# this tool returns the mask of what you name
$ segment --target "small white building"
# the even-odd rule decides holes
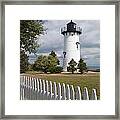
[[[82,31],[82,29],[75,24],[77,23],[75,23],[71,20],[72,21],[68,23],[67,26],[61,29],[61,34],[65,35],[64,36],[64,44],[63,59],[63,71],[66,72],[67,70],[68,63],[70,62],[72,58],[78,63],[78,62],[80,59],[80,41],[79,37]]]

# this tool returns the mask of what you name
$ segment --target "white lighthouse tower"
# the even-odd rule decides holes
[[[63,59],[63,71],[65,71],[66,73],[68,64],[70,62],[72,58],[78,63],[78,62],[80,59],[80,42],[79,37],[81,33],[82,29],[81,28],[76,26],[76,23],[72,22],[72,19],[71,22],[70,22],[66,25],[68,26],[61,29],[61,34],[65,35],[64,36],[64,44]]]

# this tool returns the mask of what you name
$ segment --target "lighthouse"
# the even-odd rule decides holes
[[[82,29],[75,24],[77,23],[75,23],[71,20],[67,25],[66,27],[62,28],[61,29],[61,34],[64,35],[64,43],[63,58],[63,71],[65,72],[67,71],[68,63],[72,60],[70,59],[74,59],[78,64],[78,62],[80,59],[80,38],[79,40],[80,36],[80,35],[82,31]]]

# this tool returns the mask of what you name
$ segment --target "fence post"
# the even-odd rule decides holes
[[[38,88],[37,84],[37,80],[38,79],[34,78],[34,88],[35,86],[34,91],[34,95],[35,95],[34,99],[37,100],[37,93],[38,89],[37,86]]]
[[[42,94],[42,98],[44,101],[45,95],[45,80],[42,80],[42,89],[43,87]]]
[[[96,89],[92,89],[91,101],[92,100],[97,100],[97,98]]]
[[[39,97],[39,79],[37,77],[36,82],[36,94],[37,92],[36,98],[38,101]]]
[[[34,100],[36,100],[36,78],[35,77],[33,82],[34,84]]]
[[[30,92],[30,98],[32,101],[33,97],[33,77],[31,77],[30,82],[30,87],[31,85],[30,89],[31,87]]]
[[[61,100],[61,86],[59,82],[58,85],[58,100]]]
[[[76,100],[81,100],[81,91],[79,86],[77,86],[76,93]]]
[[[35,96],[34,98],[35,95],[35,91],[34,93],[35,89],[35,81],[33,77],[32,82],[33,86],[32,93],[32,100],[34,100]]]
[[[29,100],[31,100],[31,77],[29,77]]]
[[[34,98],[35,94],[34,96],[35,92],[34,94],[35,88],[35,81],[33,77],[32,82],[32,88],[33,86],[32,93],[32,100],[34,100]]]
[[[89,96],[87,87],[84,87],[83,94],[83,100],[89,100]]]
[[[20,76],[20,100],[23,100],[23,76]]]
[[[39,80],[39,89],[41,95],[42,93],[42,82],[40,78]]]
[[[27,95],[28,93],[28,98],[27,98],[29,101],[30,97],[30,78],[29,75],[27,79],[28,83],[27,85],[28,87],[28,92]]]
[[[66,90],[64,82],[62,85],[62,100],[66,100]]]
[[[34,89],[36,92],[36,86],[37,88],[36,83],[36,78],[34,78]]]
[[[41,79],[38,79],[38,85],[39,83],[38,92],[38,99],[41,100],[42,98],[41,99],[42,93],[42,84]]]
[[[46,79],[46,95],[45,93],[46,99],[48,99],[48,91],[49,93],[48,81]]]
[[[42,80],[43,86],[43,94],[45,94],[45,80]]]
[[[56,82],[54,82],[53,85],[53,92],[54,94],[53,99],[56,100],[57,96],[57,91],[56,86]]]
[[[27,82],[28,80],[27,89],[28,89],[27,92],[28,96],[27,94],[28,98],[27,98],[29,101],[30,97],[30,77],[28,75]]]
[[[67,83],[66,90],[66,99],[69,100],[70,100],[70,88],[68,84]]]
[[[42,84],[41,79],[38,78],[38,96],[37,96],[40,101],[42,98],[41,99],[42,95]]]
[[[29,77],[28,84],[28,94],[29,98],[28,98],[30,101],[30,93],[31,95],[30,90],[30,83],[31,77]]]
[[[49,85],[50,90],[50,94],[49,95],[50,99],[52,99],[52,93],[53,95],[52,90],[52,82],[50,81],[49,83],[50,87]]]
[[[26,76],[26,84],[27,82],[26,91],[27,91],[26,94],[26,98],[28,101],[29,97],[29,76]]]
[[[26,100],[26,76],[24,76],[24,100]]]
[[[76,99],[75,98],[75,94],[73,85],[71,85],[70,94],[71,101],[72,100]]]
[[[31,93],[30,98],[32,101],[33,97],[33,92],[34,86],[33,81],[33,77],[31,77]]]
[[[29,77],[29,100],[33,99],[32,98],[32,77]]]
[[[22,89],[22,100],[26,99],[25,98],[25,89],[24,82],[24,78],[23,76],[23,80]]]
[[[23,77],[23,84],[25,87],[25,79],[26,79],[24,75]]]
[[[38,82],[38,78],[35,79],[36,83],[36,91],[38,92],[39,85]]]

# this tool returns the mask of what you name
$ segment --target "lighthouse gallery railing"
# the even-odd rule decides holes
[[[66,30],[67,32],[67,27],[63,27],[62,29],[61,27],[61,33],[65,32]],[[78,27],[76,27],[76,31],[78,31],[82,32],[82,28]]]

